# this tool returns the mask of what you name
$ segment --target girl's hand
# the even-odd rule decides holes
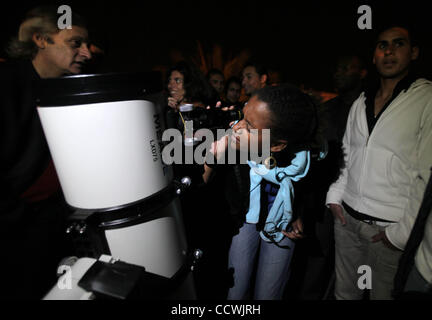
[[[172,108],[176,110],[178,110],[181,103],[182,101],[183,103],[185,91],[182,89],[180,90],[172,90],[170,93],[170,97],[168,97],[168,105]]]
[[[211,158],[213,158],[211,163],[206,162],[204,165],[204,172],[202,176],[204,182],[207,183],[209,182],[213,174],[213,169],[209,167],[214,165],[223,157],[228,146],[228,135],[225,136],[224,136],[219,140],[212,143],[207,155],[206,154],[208,160],[208,158],[209,154]]]
[[[178,111],[179,107],[178,103],[176,99],[172,97],[169,97],[168,100],[168,106],[177,111]]]
[[[299,218],[293,222],[291,226],[292,230],[288,232],[286,231],[282,231],[283,234],[290,239],[295,240],[304,238],[303,231],[303,224],[301,218]]]
[[[228,135],[225,135],[219,140],[212,143],[209,151],[215,158],[217,160],[221,159],[224,155],[226,150],[227,150],[228,144]]]

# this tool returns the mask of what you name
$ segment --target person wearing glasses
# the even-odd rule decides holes
[[[182,128],[181,121],[179,114],[180,107],[185,104],[191,104],[195,107],[199,107],[204,108],[210,105],[215,105],[218,99],[215,95],[214,91],[200,70],[192,64],[185,61],[180,61],[168,70],[167,77],[167,90],[168,94],[167,103],[167,128]]]
[[[309,145],[316,128],[316,115],[315,106],[311,99],[297,88],[286,85],[281,86],[267,86],[253,93],[247,105],[243,108],[244,118],[232,126],[233,133],[212,144],[204,169],[203,180],[209,184],[213,177],[222,179],[224,187],[221,193],[214,195],[216,202],[224,200],[228,203],[228,209],[231,216],[231,221],[236,227],[229,251],[228,268],[233,276],[233,284],[228,292],[228,300],[254,299],[259,300],[281,300],[290,274],[290,265],[295,246],[294,240],[302,238],[301,232],[294,224],[292,204],[293,196],[293,181],[298,181],[306,176],[310,164]],[[220,160],[226,157],[230,149],[247,156],[247,164],[238,161],[234,164],[220,164]],[[265,138],[269,138],[270,157],[256,163],[250,146],[255,145],[259,153],[263,151]],[[213,219],[221,219],[221,213],[212,215]],[[265,129],[270,129],[270,135],[266,137]],[[244,157],[236,156],[240,160]]]

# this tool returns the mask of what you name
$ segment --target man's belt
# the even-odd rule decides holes
[[[375,217],[370,216],[366,214],[361,213],[355,210],[348,205],[344,202],[342,202],[342,204],[347,213],[352,217],[357,220],[359,220],[365,222],[377,221],[380,222],[386,222],[390,223],[393,221],[390,221],[382,219]]]

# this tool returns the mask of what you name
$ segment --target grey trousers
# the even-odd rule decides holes
[[[347,224],[343,227],[339,219],[335,219],[335,271],[336,275],[335,290],[335,297],[339,300],[357,300],[362,299],[364,286],[360,285],[366,283],[365,278],[369,276],[367,269],[370,270],[370,290],[370,298],[373,300],[388,300],[392,299],[391,292],[393,288],[393,282],[398,266],[402,251],[391,249],[384,245],[382,241],[374,243],[371,241],[373,236],[384,230],[384,227],[379,226],[374,222],[370,224],[354,219],[344,209],[344,214]]]

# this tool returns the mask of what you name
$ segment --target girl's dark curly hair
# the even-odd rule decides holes
[[[271,114],[270,118],[271,142],[274,143],[280,140],[287,140],[287,148],[284,149],[284,153],[287,152],[292,155],[294,153],[303,150],[309,150],[314,137],[317,125],[317,121],[316,106],[310,97],[294,86],[285,84],[278,86],[268,86],[261,89],[254,94],[260,100],[266,103]]]
[[[207,105],[213,105],[217,102],[217,98],[212,87],[208,83],[206,79],[200,70],[193,65],[185,61],[181,61],[169,69],[166,77],[168,81],[170,76],[173,71],[177,71],[184,76],[184,81],[185,99],[190,102],[201,102]]]

